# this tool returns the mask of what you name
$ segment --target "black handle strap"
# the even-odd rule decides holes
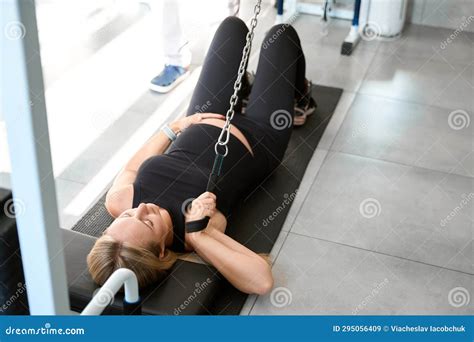
[[[207,215],[206,217],[205,217],[201,219],[188,222],[185,223],[185,231],[188,233],[192,233],[200,231],[206,228],[210,219]]]
[[[224,154],[217,153],[214,160],[213,167],[209,176],[208,183],[206,189],[206,191],[212,192],[216,189],[218,180],[220,176],[223,162],[224,158]]]
[[[216,154],[211,172],[209,176],[207,187],[206,186],[206,191],[210,192],[214,192],[217,186],[217,183],[221,174],[222,166],[225,155],[218,153]],[[210,218],[209,216],[205,216],[205,217],[201,219],[188,222],[185,223],[185,230],[187,233],[191,233],[200,231],[206,228],[209,222]],[[188,205],[192,205],[191,203]]]

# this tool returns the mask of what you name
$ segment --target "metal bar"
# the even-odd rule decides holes
[[[324,14],[324,8],[319,4],[299,2],[297,4],[297,12],[301,14],[307,14],[321,16]],[[339,8],[335,6],[327,15],[332,18],[336,18],[346,20],[353,20],[353,9],[349,8]]]
[[[57,209],[54,178],[52,169],[42,70],[39,48],[34,0],[3,0],[1,6],[0,27],[3,33],[0,39],[2,55],[1,68],[2,72],[1,87],[3,96],[2,111],[6,124],[12,172],[11,176],[15,213],[27,289],[30,313],[34,315],[70,314],[65,268]]]
[[[82,312],[81,315],[99,315],[103,312],[105,308],[113,302],[115,294],[119,291],[122,286],[124,286],[125,295],[124,300],[129,304],[135,304],[140,301],[138,283],[135,273],[129,269],[124,268],[120,268],[111,275]]]
[[[284,0],[277,0],[277,15],[283,15],[283,10]]]

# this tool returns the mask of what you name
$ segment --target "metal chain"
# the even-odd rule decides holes
[[[246,71],[246,67],[251,48],[252,41],[254,36],[254,30],[257,24],[257,18],[260,12],[261,8],[261,4],[262,0],[257,0],[257,3],[254,8],[254,15],[250,23],[250,29],[246,36],[246,43],[243,49],[242,54],[242,58],[239,67],[238,71],[237,78],[234,84],[234,92],[230,98],[230,106],[226,114],[226,122],[222,129],[220,134],[218,140],[215,145],[215,149],[216,155],[220,154],[218,150],[218,146],[224,146],[225,151],[222,155],[224,158],[228,153],[228,149],[227,145],[229,141],[230,135],[230,129],[231,121],[235,113],[234,108],[238,100],[238,95],[237,95],[241,88],[242,84],[242,79]]]

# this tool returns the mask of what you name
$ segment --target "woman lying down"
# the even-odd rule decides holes
[[[225,122],[225,116],[233,90],[248,29],[242,20],[230,16],[221,24],[214,37],[207,55],[186,116],[172,123],[154,136],[135,154],[118,175],[106,197],[106,208],[115,220],[96,242],[87,259],[89,270],[95,282],[102,285],[115,270],[122,267],[134,270],[141,288],[162,279],[177,259],[177,253],[195,252],[204,260],[213,266],[238,289],[246,293],[264,294],[271,290],[273,283],[271,268],[265,259],[225,234],[227,220],[232,208],[254,190],[281,162],[290,137],[293,125],[302,125],[316,107],[311,97],[311,84],[305,78],[305,61],[296,31],[290,26],[274,26],[265,37],[272,43],[261,49],[258,67],[244,114],[237,112],[232,121],[229,152],[223,164],[222,176],[214,193],[205,192],[209,174],[215,156],[214,145]],[[186,232],[186,225],[210,216],[206,229],[191,233]],[[207,113],[194,113],[205,105]]]

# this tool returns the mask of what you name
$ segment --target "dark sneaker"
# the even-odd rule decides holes
[[[301,126],[305,124],[306,120],[309,115],[313,114],[317,106],[316,101],[311,97],[312,91],[312,82],[308,81],[307,91],[306,94],[296,101],[294,110],[295,112],[293,123],[294,126]]]
[[[166,93],[170,91],[189,76],[189,71],[185,68],[179,66],[169,65],[165,65],[163,71],[157,76],[151,80],[150,85],[150,89],[157,92],[162,93]]]

